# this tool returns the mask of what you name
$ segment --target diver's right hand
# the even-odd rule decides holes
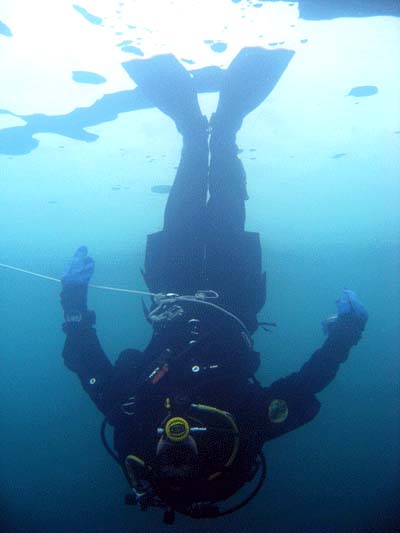
[[[70,261],[66,265],[64,272],[61,278],[62,288],[63,289],[60,295],[61,304],[64,311],[64,315],[67,321],[72,321],[72,317],[80,316],[87,311],[87,299],[88,285],[91,277],[94,271],[94,262],[92,258],[88,256],[88,250],[86,246],[80,246],[77,250]]]
[[[70,285],[86,285],[89,283],[90,279],[94,272],[94,268],[95,264],[93,259],[88,256],[88,250],[86,246],[80,246],[65,267],[61,280],[63,287]]]

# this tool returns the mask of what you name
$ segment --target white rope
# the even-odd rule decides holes
[[[89,287],[97,289],[139,295],[156,297],[159,305],[152,313],[154,313],[161,308],[161,306],[169,303],[173,303],[177,301],[185,301],[209,306],[217,309],[238,322],[244,331],[248,332],[247,328],[239,318],[225,309],[211,302],[206,300],[204,294],[200,297],[186,295],[182,296],[176,295],[167,295],[129,289],[111,287],[99,285],[89,284]],[[0,263],[0,267],[24,273],[34,277],[36,277],[59,283],[61,283],[60,279],[48,276],[6,264]],[[208,292],[213,293],[215,294],[207,297],[210,299],[218,298],[218,294],[213,291]],[[199,295],[203,293],[205,291],[199,291]]]
[[[107,290],[115,292],[119,292],[132,294],[148,296],[156,296],[156,294],[148,292],[129,289],[112,287],[92,284],[87,285],[92,288],[103,290]],[[0,267],[15,271],[20,272],[36,277],[59,283],[61,283],[60,279],[44,275],[24,269],[13,266],[6,264],[0,263]]]

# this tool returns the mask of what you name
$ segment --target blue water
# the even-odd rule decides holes
[[[141,512],[122,503],[127,483],[101,445],[98,431],[102,420],[71,373],[62,364],[61,352],[64,340],[58,283],[0,267],[1,367],[0,382],[0,530],[5,533],[188,531],[367,532],[395,531],[399,527],[400,459],[400,338],[399,269],[400,191],[399,18],[381,17],[296,22],[298,35],[293,36],[284,10],[282,25],[296,54],[270,97],[246,119],[237,140],[248,177],[247,228],[260,232],[268,281],[268,301],[259,318],[278,322],[274,333],[257,332],[254,342],[263,355],[258,377],[265,385],[299,368],[323,341],[320,321],[335,311],[335,301],[344,286],[355,290],[371,315],[363,337],[331,385],[319,395],[322,411],[312,423],[265,446],[268,468],[267,481],[258,497],[239,513],[214,521],[194,522],[180,516],[171,528],[162,525],[159,511]],[[136,88],[119,65],[130,56],[119,49],[123,38],[148,56],[156,53],[157,31],[125,13],[124,1],[100,8],[90,1],[74,8],[72,2],[61,0],[57,8],[43,0],[43,12],[18,0],[5,0],[0,27],[0,56],[3,67],[0,110],[0,262],[57,278],[75,247],[85,243],[96,262],[95,284],[146,290],[139,271],[143,266],[146,235],[161,228],[164,204],[180,157],[181,139],[170,120],[131,93]],[[225,10],[215,12],[214,22],[220,20],[220,27],[204,27],[197,42],[171,18],[182,38],[157,52],[174,52],[188,68],[225,67],[242,46],[280,42],[281,36],[261,33],[257,25],[269,2],[222,2]],[[97,311],[98,335],[111,361],[126,347],[144,348],[151,332],[143,317],[140,299],[126,294],[91,290],[88,305]],[[209,116],[216,107],[218,94],[206,91],[199,96],[203,112]],[[97,73],[106,83],[75,83],[71,72]],[[229,31],[237,12],[237,23],[258,32]],[[214,51],[205,41],[227,44]],[[170,3],[170,11],[179,7],[179,0]]]

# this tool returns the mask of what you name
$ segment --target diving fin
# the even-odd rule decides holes
[[[219,101],[217,110],[211,121],[213,131],[220,126],[222,130],[230,129],[237,133],[245,116],[260,105],[273,90],[293,56],[295,52],[285,49],[268,50],[260,47],[249,47],[241,50],[224,73],[221,84]]]
[[[197,94],[193,78],[173,54],[165,54],[142,60],[133,60],[122,63],[123,67],[140,88],[145,96],[166,115],[173,119],[178,129],[182,133],[196,129],[201,124],[203,128],[204,120],[198,103]]]

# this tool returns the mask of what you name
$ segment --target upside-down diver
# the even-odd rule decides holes
[[[245,231],[246,174],[238,155],[236,136],[244,118],[264,100],[276,85],[293,55],[292,51],[246,48],[241,51],[224,73],[217,109],[209,121],[202,115],[192,77],[172,55],[166,55],[124,63],[125,69],[151,102],[174,121],[183,138],[181,161],[166,205],[163,230],[148,236],[144,272],[145,283],[155,296],[146,316],[153,328],[152,338],[143,352],[131,349],[124,350],[113,366],[102,349],[95,328],[95,313],[87,308],[88,283],[95,267],[85,247],[79,248],[64,272],[61,298],[65,320],[63,327],[66,337],[63,355],[66,366],[78,375],[85,390],[105,418],[102,434],[106,447],[123,469],[131,488],[129,500],[144,509],[153,506],[165,509],[164,521],[172,523],[175,511],[196,518],[221,516],[242,507],[256,494],[265,477],[264,444],[313,420],[321,407],[316,395],[330,383],[362,334],[368,315],[352,291],[344,290],[338,302],[338,314],[325,322],[327,338],[300,370],[264,388],[255,377],[261,355],[253,349],[252,335],[260,324],[256,317],[266,301],[266,277],[262,269],[259,234]],[[251,481],[252,485],[237,505],[229,505],[228,499]],[[105,440],[106,423],[114,427],[114,451]]]

